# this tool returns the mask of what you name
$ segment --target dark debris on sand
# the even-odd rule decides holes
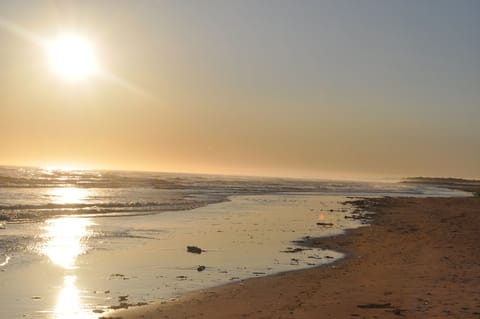
[[[200,248],[196,246],[187,246],[187,252],[196,254],[200,254],[205,251]]]

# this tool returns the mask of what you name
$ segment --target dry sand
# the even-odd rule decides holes
[[[377,213],[370,226],[352,230],[346,234],[335,237],[311,240],[313,245],[348,252],[348,257],[333,264],[316,268],[249,280],[186,295],[178,300],[122,310],[108,314],[103,317],[128,319],[133,318],[210,318],[402,318],[480,318],[480,196],[468,198],[383,198],[358,203],[368,206]]]

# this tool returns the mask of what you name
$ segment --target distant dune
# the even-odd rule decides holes
[[[425,177],[410,177],[403,180],[402,183],[415,184],[429,185],[443,187],[447,188],[458,189],[475,193],[480,196],[480,180],[469,179],[453,178],[447,178]]]

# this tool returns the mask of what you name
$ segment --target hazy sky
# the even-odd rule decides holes
[[[399,176],[420,175],[480,177],[480,1],[440,0],[365,1],[361,0],[339,1],[137,1],[12,1],[0,1],[0,164],[21,165],[67,165],[122,169],[318,177]],[[59,32],[72,30],[93,41],[102,69],[112,77],[93,77],[76,82],[65,81],[50,70],[44,51],[32,38],[52,38]]]

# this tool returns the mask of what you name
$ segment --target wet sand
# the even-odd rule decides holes
[[[480,196],[466,198],[386,198],[361,201],[356,203],[376,213],[371,226],[349,230],[347,234],[328,238],[312,239],[310,244],[319,247],[338,250],[347,253],[348,257],[332,264],[311,269],[246,280],[240,282],[185,295],[176,301],[165,302],[104,314],[104,318],[171,318],[349,318],[465,318],[480,318]],[[467,190],[479,192],[480,187],[471,187]]]

